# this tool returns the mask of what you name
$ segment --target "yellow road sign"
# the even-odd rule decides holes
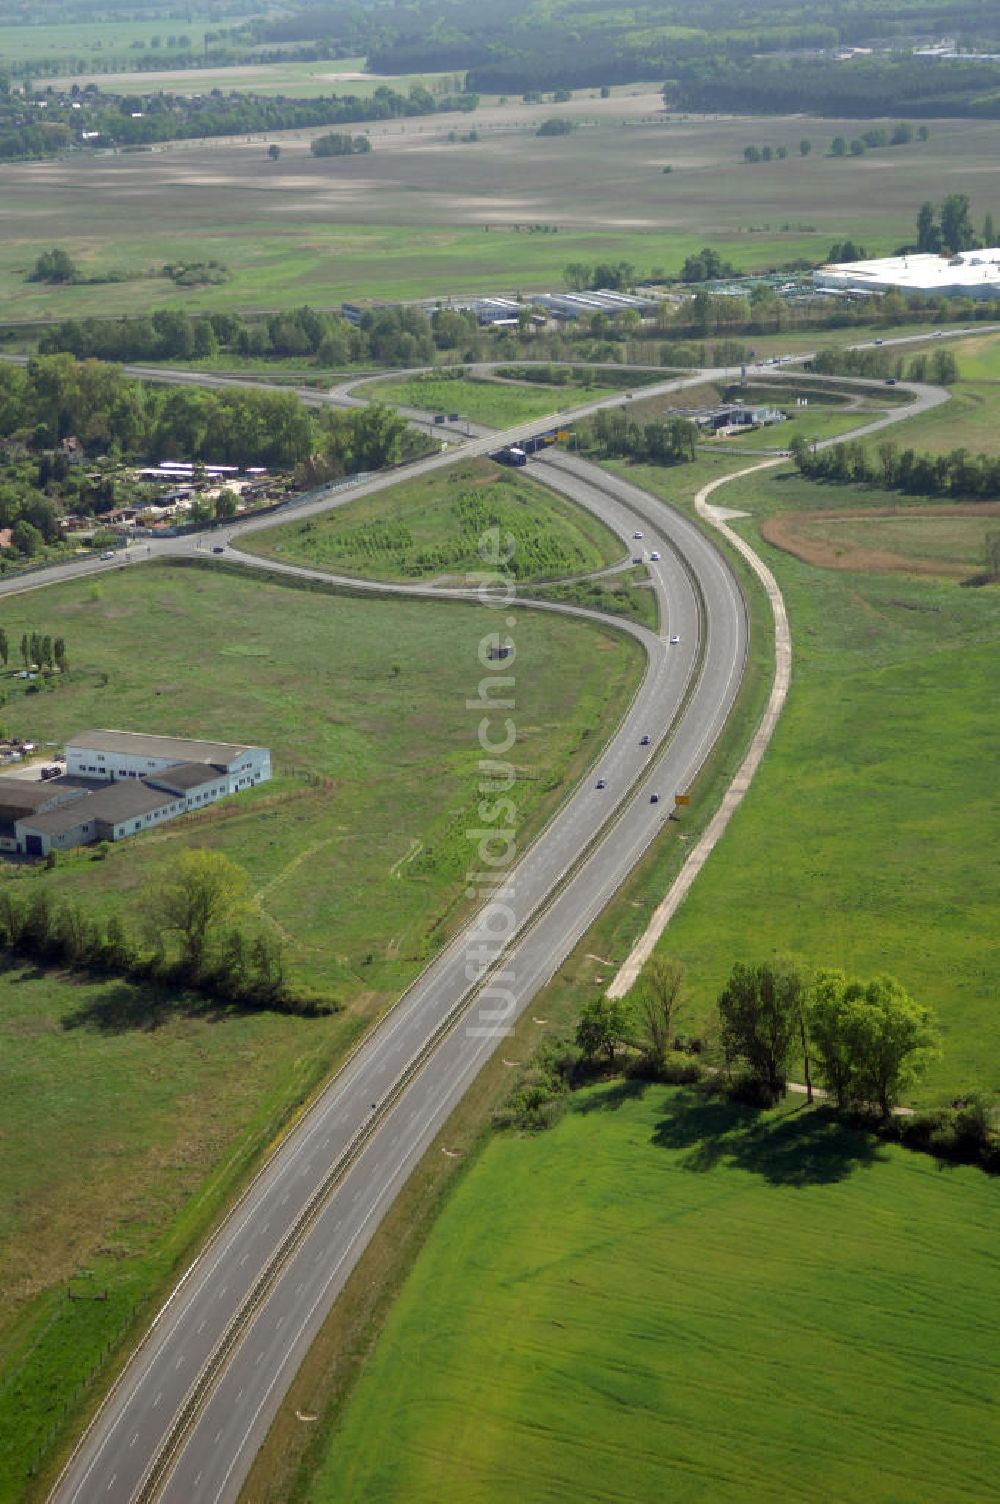
[[[686,794],[675,794],[674,799],[675,806],[680,806],[689,804],[690,800],[690,795]]]

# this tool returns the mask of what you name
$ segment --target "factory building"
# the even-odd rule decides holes
[[[946,255],[923,253],[824,266],[814,273],[815,289],[821,293],[853,296],[883,294],[895,289],[902,293],[1000,299],[1000,247]]]

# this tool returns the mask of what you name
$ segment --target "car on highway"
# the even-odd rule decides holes
[[[633,556],[632,561],[633,565],[638,565],[643,563],[643,558],[642,554]]]
[[[104,561],[112,560],[115,556],[115,551],[107,551],[101,554],[101,560]]]
[[[596,784],[596,788],[599,790],[606,788],[606,780],[603,778],[599,778]]]
[[[654,792],[650,796],[650,803],[654,804],[658,803],[660,798],[659,794]]]
[[[648,746],[650,743],[650,738],[648,734],[644,734],[640,739],[640,746]]]
[[[882,338],[878,338],[874,340],[874,346],[882,346],[884,342]]]
[[[672,634],[670,637],[670,645],[679,645],[680,641],[680,638],[678,634]]]
[[[659,561],[661,557],[660,553],[654,549],[650,554],[650,559],[653,561]]]
[[[214,545],[212,548],[212,552],[215,554],[222,554],[225,550],[224,545]]]
[[[888,386],[895,386],[897,383],[896,378],[890,378],[892,377],[886,379],[884,384]]]
[[[633,532],[633,538],[638,540],[643,538],[643,532],[638,530]]]

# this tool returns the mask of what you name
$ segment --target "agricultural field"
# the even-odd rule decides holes
[[[117,267],[137,274],[168,261],[219,259],[233,272],[227,285],[175,294],[173,301],[190,309],[337,305],[344,298],[438,296],[486,289],[500,293],[560,286],[566,263],[629,260],[642,272],[678,273],[684,258],[708,243],[744,270],[752,270],[802,257],[820,261],[848,229],[873,252],[886,251],[913,235],[913,217],[930,181],[948,181],[959,169],[978,220],[991,205],[1000,122],[934,122],[929,142],[848,161],[829,158],[819,149],[830,136],[856,133],[857,121],[810,123],[814,154],[750,167],[742,161],[743,145],[764,128],[775,144],[802,136],[801,119],[746,121],[656,117],[659,96],[649,89],[598,102],[582,98],[560,106],[511,104],[464,115],[378,123],[371,126],[372,152],[362,157],[314,160],[309,153],[310,132],[283,134],[281,160],[267,161],[265,139],[184,143],[155,151],[0,167],[6,234],[0,257],[0,300],[24,318],[137,311],[151,304],[146,280],[49,288],[25,284],[24,275],[42,248],[63,244],[89,275]],[[546,114],[576,111],[581,127],[568,137],[538,138],[534,132]],[[449,143],[448,133],[474,127],[481,140]],[[601,203],[600,226],[594,227],[593,203]]]
[[[37,25],[0,25],[0,65],[15,71],[24,60],[41,60],[51,55],[55,67],[90,52],[103,63],[122,58],[136,59],[135,43],[142,43],[144,56],[148,51],[154,37],[159,37],[165,49],[169,35],[186,35],[190,40],[192,53],[204,48],[204,31],[214,29],[218,23],[209,16],[193,13],[174,20],[113,20]],[[99,83],[115,75],[93,75]]]
[[[415,377],[406,380],[373,382],[357,389],[356,394],[377,399],[398,407],[412,407],[435,413],[458,413],[460,417],[499,429],[545,417],[606,396],[614,396],[616,389],[596,386],[567,386],[555,388],[533,384],[444,377]]]
[[[152,566],[6,601],[3,626],[12,640],[40,625],[65,637],[72,669],[60,689],[28,696],[19,681],[5,679],[7,724],[51,744],[90,724],[257,741],[272,748],[277,777],[255,791],[112,849],[102,862],[86,850],[62,857],[54,870],[9,867],[0,877],[5,890],[27,898],[41,886],[97,915],[116,910],[141,933],[141,891],[166,855],[189,843],[223,851],[248,868],[258,922],[286,941],[292,976],[340,1002],[342,1011],[313,1021],[190,1005],[121,983],[85,983],[26,967],[0,975],[0,1048],[8,1074],[0,1114],[5,1153],[0,1179],[0,1257],[5,1273],[0,1311],[0,1362],[10,1383],[0,1394],[0,1434],[21,1476],[62,1406],[145,1299],[166,1278],[287,1114],[413,975],[462,916],[468,811],[477,796],[479,750],[464,701],[477,682],[485,613],[465,605],[346,599],[211,571]],[[641,664],[638,649],[612,631],[525,610],[512,631],[525,679],[518,682],[521,839],[526,842],[591,759],[631,694]],[[67,1280],[80,1296],[108,1288],[108,1301],[66,1300]],[[0,1500],[19,1494],[1,1480]],[[123,1096],[122,1081],[144,1083]],[[142,645],[156,643],[155,666]],[[73,1157],[59,1150],[72,1137]]]
[[[534,1136],[496,1135],[458,1180],[401,1290],[360,1380],[329,1430],[320,1473],[301,1495],[315,1504],[351,1497],[412,1504],[460,1497],[481,1504],[510,1499],[788,1501],[807,1495],[884,1504],[911,1496],[977,1503],[989,1495],[1000,1455],[992,1414],[994,1358],[1000,1323],[993,1184],[974,1168],[940,1170],[921,1157],[879,1144],[800,1106],[763,1116],[674,1090],[613,1083],[581,1090],[555,1128]]]
[[[289,61],[269,63],[249,63],[192,68],[166,68],[161,71],[76,72],[40,81],[62,89],[94,83],[103,91],[127,92],[131,90],[143,93],[161,91],[183,96],[207,93],[214,89],[266,96],[281,95],[298,98],[347,94],[367,98],[377,86],[384,84],[404,92],[417,83],[432,90],[442,80],[451,88],[455,75],[426,74],[384,77],[367,72],[363,56],[308,63]],[[163,35],[165,22],[157,28]]]
[[[998,587],[964,590],[955,579],[926,574],[928,556],[936,551],[946,577],[954,533],[920,529],[918,573],[884,573],[872,559],[864,570],[816,568],[760,539],[760,525],[809,512],[821,524],[831,511],[892,511],[900,499],[873,489],[812,483],[780,468],[741,480],[716,499],[752,515],[734,525],[757,546],[777,576],[788,606],[795,654],[792,689],[766,759],[727,833],[666,933],[661,947],[686,965],[692,984],[685,1028],[704,1028],[732,961],[784,953],[808,965],[836,965],[861,974],[889,971],[938,1014],[944,1033],[944,1054],[919,1091],[920,1102],[937,1101],[973,1087],[1000,1094],[1000,1030],[993,1001],[1000,986],[992,917],[1000,900],[993,758],[1000,608]],[[677,501],[672,473],[632,466],[631,478]]]
[[[983,571],[988,535],[1000,529],[1000,502],[937,507],[899,508],[891,512],[850,509],[778,513],[763,525],[766,539],[814,566],[839,569],[892,571],[967,580]]]
[[[513,540],[511,572],[521,583],[589,573],[622,560],[624,545],[596,518],[521,474],[505,470],[485,458],[454,465],[431,477],[408,482],[346,504],[319,518],[291,522],[250,535],[250,550],[280,559],[388,581],[442,576],[452,583],[474,580],[488,567],[478,549],[485,532],[494,527]]]

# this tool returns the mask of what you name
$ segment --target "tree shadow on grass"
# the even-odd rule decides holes
[[[693,1172],[707,1172],[719,1166],[740,1169],[760,1176],[771,1185],[797,1187],[838,1183],[857,1170],[886,1158],[871,1134],[841,1124],[830,1109],[799,1107],[781,1117],[717,1099],[707,1101],[693,1094],[669,1099],[667,1114],[655,1127],[652,1142],[660,1147],[688,1151],[680,1163]]]
[[[211,1020],[224,1016],[224,1010],[200,998],[154,986],[134,984],[119,980],[110,983],[97,994],[88,997],[62,1019],[63,1030],[89,1029],[102,1034],[121,1034],[134,1031],[154,1031],[179,1014]]]
[[[573,1110],[583,1115],[599,1112],[617,1111],[625,1104],[638,1098],[648,1089],[649,1083],[643,1080],[617,1079],[610,1082],[599,1091],[593,1091],[573,1102]]]

